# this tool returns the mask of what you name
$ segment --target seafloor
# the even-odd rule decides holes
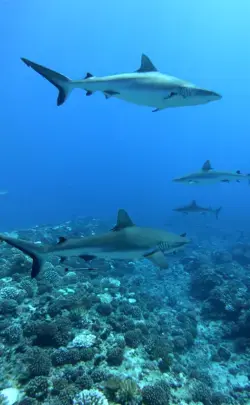
[[[45,270],[35,281],[30,278],[30,260],[17,250],[5,244],[1,244],[0,273],[0,404],[36,405],[66,405],[70,404],[99,405],[115,404],[126,405],[223,405],[241,405],[250,403],[250,247],[242,234],[233,244],[226,239],[220,244],[199,235],[199,243],[193,238],[192,244],[180,255],[171,258],[169,271],[160,271],[147,261],[129,262],[99,260],[91,263],[92,269],[87,269],[85,262],[76,259],[60,265],[58,258],[53,257]],[[16,236],[30,240],[54,243],[59,236],[73,236],[87,235],[109,229],[110,225],[93,218],[84,218],[56,226],[46,226],[15,232]]]

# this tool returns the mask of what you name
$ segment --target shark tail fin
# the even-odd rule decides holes
[[[72,80],[61,74],[54,71],[43,66],[33,62],[25,58],[21,58],[22,61],[29,67],[30,67],[43,77],[46,79],[57,88],[59,93],[58,95],[57,102],[57,106],[61,105],[65,102],[73,88],[72,84]]]
[[[217,221],[219,219],[219,215],[222,208],[223,207],[219,207],[219,208],[215,210],[215,214]]]
[[[31,277],[34,278],[39,274],[43,267],[46,261],[46,256],[45,252],[41,251],[41,247],[35,244],[21,239],[9,237],[5,235],[0,234],[0,241],[6,242],[7,243],[13,247],[20,250],[21,251],[25,254],[29,256],[33,261],[32,266]]]

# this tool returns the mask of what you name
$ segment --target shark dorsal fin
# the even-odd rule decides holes
[[[192,206],[197,206],[196,201],[197,200],[192,200],[191,205]]]
[[[141,63],[140,67],[136,72],[140,73],[151,72],[157,72],[157,70],[155,66],[153,64],[149,58],[149,57],[144,54],[142,54],[141,59]]]
[[[130,227],[134,226],[134,224],[133,222],[126,211],[123,209],[119,209],[117,216],[117,222],[115,226],[110,230],[114,231],[118,231],[124,229],[128,227]]]
[[[207,160],[207,162],[206,160],[202,167],[202,171],[208,171],[212,170],[212,167],[210,161],[211,160]]]
[[[84,79],[88,79],[93,77],[93,75],[91,73],[87,72],[85,77],[84,78]]]
[[[62,236],[61,235],[58,239],[58,240],[57,244],[61,244],[67,241],[67,238],[66,238]]]

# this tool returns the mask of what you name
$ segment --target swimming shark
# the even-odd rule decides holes
[[[200,88],[190,82],[171,76],[159,72],[148,56],[142,54],[140,67],[135,72],[129,73],[124,73],[100,77],[94,76],[90,73],[87,73],[84,79],[78,80],[72,80],[65,76],[25,58],[21,58],[22,61],[46,79],[57,88],[59,92],[57,100],[58,107],[64,103],[73,89],[78,88],[85,90],[87,96],[91,96],[94,92],[99,91],[103,93],[107,99],[113,97],[139,105],[154,107],[153,112],[165,109],[165,108],[189,106],[202,104],[221,99],[222,96],[215,92],[206,89]]]
[[[190,213],[198,213],[203,214],[210,213],[215,214],[216,218],[217,219],[218,219],[220,211],[221,211],[222,207],[216,208],[218,209],[213,209],[210,207],[202,207],[198,205],[197,204],[195,200],[194,199],[191,203],[185,206],[174,208],[173,211],[179,212],[187,215]]]
[[[178,178],[173,179],[174,183],[175,182],[181,183],[189,185],[203,185],[217,183],[229,183],[235,181],[239,183],[242,181],[246,180],[250,183],[250,174],[242,174],[239,169],[235,172],[225,171],[218,171],[213,169],[209,160],[207,160],[199,171],[188,174]]]
[[[163,269],[168,267],[167,259],[165,255],[169,253],[174,253],[184,247],[189,242],[185,234],[178,235],[159,229],[139,227],[134,224],[125,210],[121,209],[118,212],[116,225],[109,231],[103,234],[80,238],[68,239],[60,237],[58,243],[53,245],[43,245],[34,243],[21,239],[15,238],[0,234],[0,241],[6,242],[10,245],[20,250],[33,259],[31,275],[32,278],[36,277],[39,273],[50,255],[60,256],[62,262],[69,257],[79,257],[83,259],[87,262],[96,258],[126,260],[134,260],[144,258],[148,259],[157,266]]]

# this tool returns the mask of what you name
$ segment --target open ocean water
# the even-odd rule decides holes
[[[51,0],[0,0],[1,92],[0,181],[0,405],[250,405],[250,149],[249,132],[250,56],[249,1],[204,0],[108,1]]]

